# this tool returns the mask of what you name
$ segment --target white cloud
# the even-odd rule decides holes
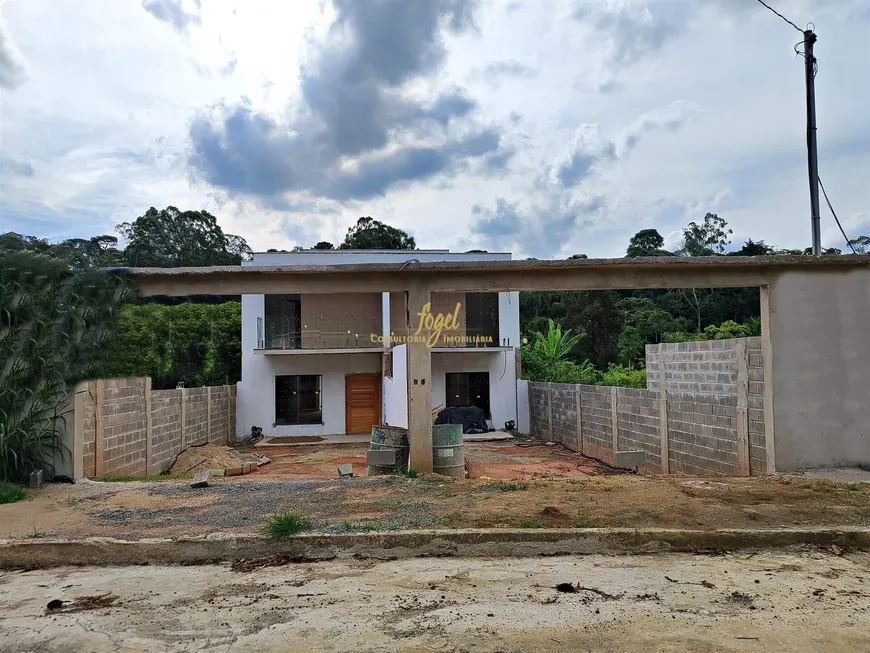
[[[368,40],[341,45],[349,30],[329,27],[353,2],[294,1],[158,0],[95,3],[90,0],[4,2],[0,47],[0,167],[0,227],[55,238],[101,234],[155,206],[203,207],[215,213],[226,230],[245,236],[256,249],[339,239],[356,218],[367,214],[413,232],[420,247],[511,248],[519,255],[621,255],[632,233],[650,226],[676,238],[682,226],[712,210],[730,222],[736,243],[749,237],[785,248],[809,244],[802,64],[791,49],[801,35],[753,0],[662,1],[600,0],[478,4],[471,29],[450,30],[450,10],[441,31],[424,30],[419,38],[434,59],[418,59],[414,41],[380,38],[377,24],[364,26]],[[316,180],[319,170],[309,158],[286,159],[280,146],[313,117],[301,82],[359,47],[379,66],[367,76],[390,87],[350,98],[378,97],[391,111],[388,122],[368,121],[383,148],[336,160],[328,178],[305,184],[305,193],[280,194],[268,202],[225,192],[215,176],[191,175],[190,124],[216,107],[249,107],[252,117],[267,117],[248,161]],[[821,174],[848,234],[870,233],[870,124],[870,62],[865,51],[870,12],[865,0],[781,0],[775,7],[801,26],[814,19],[819,33],[817,93]],[[320,75],[314,81],[329,94],[318,108],[317,127],[353,151],[354,134],[340,131],[365,113]],[[826,245],[842,247],[842,238],[823,203],[823,235]],[[227,152],[226,170],[233,170],[238,152]],[[499,133],[497,142],[469,139]],[[408,126],[425,115],[428,127]],[[459,165],[448,157],[472,153]],[[440,0],[458,11],[466,3]],[[359,13],[354,31],[368,19]]]

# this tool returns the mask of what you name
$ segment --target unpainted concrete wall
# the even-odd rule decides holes
[[[531,433],[542,438],[563,443],[566,447],[613,464],[616,451],[646,451],[646,463],[640,471],[652,473],[722,474],[737,475],[744,473],[760,474],[767,470],[763,447],[754,463],[750,465],[752,448],[747,440],[741,453],[737,403],[740,384],[735,382],[735,394],[709,394],[677,392],[666,394],[667,414],[663,415],[661,398],[657,390],[529,382],[528,389]],[[663,465],[662,433],[665,428],[662,419],[666,420],[667,466]],[[749,428],[749,412],[745,411],[743,429],[745,434]],[[577,420],[577,394],[580,398],[580,416]],[[744,386],[745,398],[749,390]]]
[[[763,298],[762,305],[769,317],[769,338],[772,351],[772,391],[775,461],[776,471],[791,471],[807,467],[870,465],[870,267],[825,271],[789,271],[781,273],[770,286],[767,307]]]
[[[745,348],[748,390],[748,430],[750,445],[750,465],[754,473],[763,473],[766,469],[766,446],[764,400],[765,384],[761,337],[678,343],[665,343],[646,346],[647,386],[648,390],[659,390],[660,367],[664,367],[668,394],[713,395],[714,399],[703,398],[699,404],[717,406],[715,417],[734,419],[739,372],[738,355]],[[700,418],[678,419],[679,424],[697,423],[706,426],[722,426],[718,421]],[[699,414],[688,404],[698,404],[689,398],[685,412]],[[678,455],[677,464],[692,465]],[[722,413],[722,406],[732,407],[727,416]],[[719,402],[716,398],[732,398]],[[686,435],[694,432],[690,428]]]
[[[138,476],[158,473],[166,469],[180,451],[194,444],[230,441],[234,432],[235,386],[151,391],[149,380],[144,378],[93,380],[79,385],[71,403],[80,414],[71,416],[76,428],[70,432],[68,446],[74,459],[71,468],[76,476]],[[76,456],[82,461],[76,465]]]
[[[301,345],[303,349],[356,348],[383,348],[382,343],[372,342],[371,335],[380,336],[383,332],[383,298],[381,293],[365,293],[346,296],[335,294],[307,294],[301,296],[301,320],[302,328]]]

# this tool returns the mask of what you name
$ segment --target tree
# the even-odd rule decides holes
[[[622,362],[630,368],[633,362],[643,357],[646,342],[638,330],[632,326],[627,326],[620,335],[618,341],[618,346]]]
[[[680,330],[686,326],[685,321],[680,318],[676,318],[670,313],[657,306],[653,300],[645,298],[632,297],[621,300],[617,305],[625,314],[626,329],[631,328],[637,332],[645,343],[656,344],[662,342],[665,333]]]
[[[0,235],[0,252],[14,252],[27,251],[39,253],[46,253],[51,249],[52,245],[46,240],[31,236],[24,235],[13,232],[7,232]]]
[[[121,312],[117,322],[118,353],[111,361],[110,375],[118,377],[148,376],[153,379],[155,389],[171,389],[182,381],[188,387],[210,385],[234,384],[239,381],[241,369],[241,306],[239,302],[227,302],[209,305],[189,302],[172,306],[153,303],[125,306]]]
[[[740,249],[726,254],[729,256],[754,256],[773,255],[777,253],[774,247],[769,246],[762,240],[756,242],[749,238]]]
[[[313,249],[318,250],[333,250],[334,246],[331,242],[325,241],[320,241],[313,246]]]
[[[547,334],[545,335],[539,331],[535,333],[535,348],[547,358],[553,360],[559,360],[565,358],[571,350],[586,335],[582,331],[571,336],[571,329],[566,330],[563,334],[561,327],[555,324],[553,320],[549,318]]]
[[[344,240],[338,249],[377,249],[400,250],[412,250],[416,248],[416,244],[414,238],[404,231],[390,226],[369,217],[360,217],[356,224],[349,228]]]
[[[704,222],[700,225],[693,221],[683,229],[684,243],[679,253],[686,256],[712,256],[718,254],[723,254],[730,241],[729,237],[733,230],[727,228],[727,222],[715,214],[707,213],[704,218]]]
[[[626,253],[626,257],[669,256],[674,254],[663,249],[664,243],[664,239],[656,229],[645,229],[636,233],[630,240]]]
[[[585,254],[575,254],[568,257],[568,260],[579,259],[588,259],[588,256]]]
[[[206,211],[183,211],[171,206],[159,211],[152,207],[132,223],[122,223],[115,228],[127,241],[124,257],[129,265],[136,267],[189,267],[223,265],[236,265],[251,257],[251,249],[242,237],[225,234],[214,216]]]
[[[854,248],[855,252],[859,254],[865,254],[870,253],[870,236],[863,235],[848,241],[850,245]]]

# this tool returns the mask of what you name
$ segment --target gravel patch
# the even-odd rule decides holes
[[[116,507],[93,510],[92,517],[97,523],[118,528],[117,538],[136,539],[142,537],[142,529],[178,529],[186,526],[217,531],[249,530],[261,527],[268,517],[280,511],[296,512],[313,517],[315,532],[355,532],[367,530],[394,530],[437,527],[445,523],[444,518],[433,515],[431,511],[452,506],[451,498],[430,484],[423,484],[435,500],[423,501],[416,495],[422,486],[416,481],[388,477],[384,478],[355,478],[343,480],[309,480],[217,482],[207,488],[194,489],[185,484],[171,482],[124,484],[126,489],[132,488],[151,496],[160,498],[161,507]],[[391,493],[372,502],[387,515],[376,519],[361,519],[347,512],[348,493],[353,490],[393,490],[409,495],[407,499]],[[210,496],[211,501],[204,505],[185,505],[192,497]],[[124,524],[132,528],[130,532],[122,532]]]

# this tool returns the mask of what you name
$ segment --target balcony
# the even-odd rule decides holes
[[[278,329],[269,329],[268,324],[261,318],[257,318],[257,344],[256,351],[267,354],[287,354],[312,352],[325,353],[345,353],[351,350],[371,353],[378,350],[383,349],[383,344],[371,341],[371,332],[347,331],[335,332],[319,330],[307,330],[282,332]],[[376,336],[380,332],[374,332]]]
[[[264,317],[257,317],[257,353],[272,354],[287,354],[313,352],[326,353],[371,352],[383,349],[383,343],[372,342],[372,335],[379,336],[382,332],[382,298],[380,292],[352,295],[328,294],[306,295],[267,295],[264,299]]]

